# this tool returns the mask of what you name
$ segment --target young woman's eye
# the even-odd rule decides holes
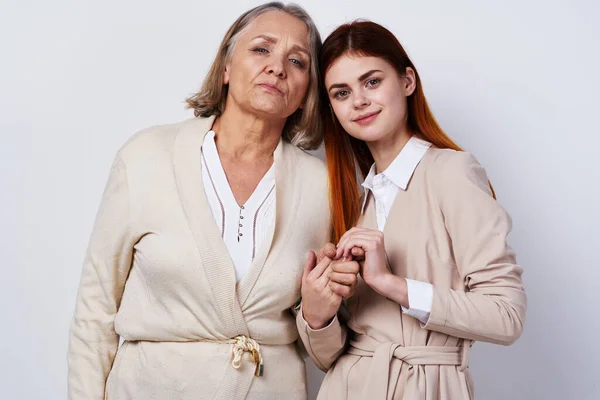
[[[371,87],[375,86],[381,82],[382,81],[378,78],[374,78],[369,80],[368,80],[366,85],[367,87]]]
[[[333,97],[337,99],[342,99],[348,96],[349,95],[349,91],[345,90],[341,90],[337,92],[336,92]]]

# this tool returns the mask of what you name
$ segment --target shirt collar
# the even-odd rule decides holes
[[[388,179],[395,185],[402,190],[406,190],[409,182],[416,168],[431,145],[431,143],[412,136],[386,170],[380,173]],[[376,175],[376,167],[374,163],[369,172],[362,185],[365,189],[365,193],[360,213],[364,212],[364,208],[366,203],[368,190],[373,190],[373,181]]]
[[[202,145],[202,150],[203,158],[211,178],[213,184],[216,191],[220,193],[228,193],[221,198],[225,203],[234,207],[239,207],[232,192],[217,149],[215,140],[216,134],[211,130],[205,136]],[[251,206],[265,197],[269,194],[276,181],[275,174],[275,163],[273,163],[258,184],[248,200],[246,201],[245,206]]]
[[[220,169],[216,167],[221,167],[220,163],[220,159],[216,148],[215,137],[215,132],[211,130],[205,135],[204,140],[202,144],[202,149],[206,163],[209,169],[210,170]]]

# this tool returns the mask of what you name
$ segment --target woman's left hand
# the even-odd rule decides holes
[[[394,275],[388,267],[387,261],[387,257],[384,244],[384,235],[381,231],[362,228],[352,228],[343,235],[338,244],[335,259],[343,258],[350,259],[360,253],[364,253],[364,260],[361,264],[361,275],[366,284],[381,295],[409,309],[408,291],[407,282],[405,278]]]
[[[361,275],[366,284],[374,288],[388,278],[391,273],[387,266],[387,258],[385,250],[383,233],[377,230],[355,227],[346,232],[341,238],[338,244],[335,259],[344,258],[351,259],[353,254],[353,249],[358,248],[363,250],[365,258],[361,270]]]

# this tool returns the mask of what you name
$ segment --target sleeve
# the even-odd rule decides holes
[[[429,283],[406,279],[407,285],[407,291],[410,308],[401,307],[404,313],[417,319],[423,323],[427,323],[431,310],[433,295],[433,286]]]
[[[523,270],[516,262],[515,252],[508,246],[506,239],[512,228],[512,223],[509,215],[492,196],[485,171],[471,154],[457,151],[445,161],[437,182],[439,202],[450,238],[458,272],[465,282],[466,292],[433,286],[432,312],[423,328],[466,339],[509,345],[519,338],[523,329],[527,305],[527,300],[521,277]]]
[[[134,241],[131,228],[129,191],[126,168],[121,158],[117,156],[112,166],[96,218],[83,266],[69,338],[68,357],[68,394],[70,400],[103,400],[105,395],[105,384],[118,348],[119,338],[114,329],[114,321],[120,302],[132,260]]]
[[[300,308],[296,318],[296,322],[300,337],[306,350],[318,368],[325,372],[330,368],[337,358],[345,349],[347,334],[347,327],[341,323],[337,314],[327,327],[315,330],[310,327],[303,317],[302,308]]]

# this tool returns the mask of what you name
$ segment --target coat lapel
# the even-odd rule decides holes
[[[215,118],[195,118],[182,123],[176,138],[173,151],[173,164],[178,193],[197,247],[210,285],[215,303],[220,312],[223,334],[228,337],[249,333],[242,313],[236,290],[236,283],[235,270],[232,261],[213,216],[204,189],[202,179],[201,156],[201,147],[205,135],[211,128]]]
[[[375,203],[374,198],[370,190],[365,190],[364,194],[367,198],[364,207],[364,211],[360,216],[357,222],[357,226],[363,228],[377,230],[377,223],[375,211],[374,207]]]
[[[411,231],[412,216],[410,210],[415,210],[410,204],[411,197],[408,192],[410,186],[405,190],[399,189],[394,200],[383,230],[386,250],[389,263],[393,273],[400,276],[406,276],[407,269],[406,266],[406,250],[408,247],[409,235],[405,234]]]
[[[271,249],[275,247],[276,242],[285,241],[289,233],[293,228],[296,205],[299,198],[300,189],[297,175],[294,150],[291,145],[280,140],[280,141],[274,153],[274,157],[276,205],[275,221],[270,226],[266,236],[262,245],[259,249],[250,267],[248,274],[241,279],[238,285],[238,295],[242,308],[246,302],[260,275],[267,261],[267,257],[276,257],[276,255],[271,253]]]

